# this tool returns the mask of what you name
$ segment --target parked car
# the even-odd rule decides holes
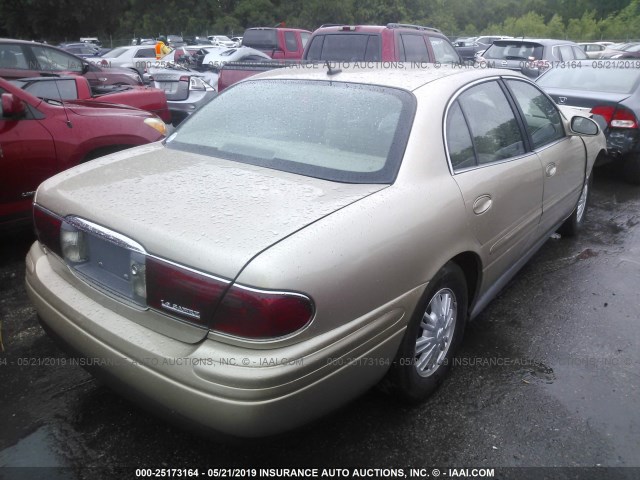
[[[280,27],[271,28],[263,27],[245,29],[242,39],[242,46],[249,47],[262,51],[270,57],[274,59],[278,59],[297,60],[301,59],[307,42],[311,35],[310,31],[299,29]]]
[[[634,66],[619,66],[612,68],[601,68],[597,65],[584,65],[579,68],[563,68],[551,69],[537,79],[537,83],[560,105],[567,105],[589,110],[592,114],[602,116],[605,122],[604,131],[607,141],[608,155],[602,158],[602,163],[612,161],[620,164],[624,173],[624,178],[633,183],[640,184],[640,131],[639,127],[640,109],[640,69]]]
[[[268,55],[259,50],[245,46],[241,47],[227,48],[221,49],[217,48],[213,49],[207,49],[206,54],[201,61],[201,66],[205,68],[210,68],[217,69],[221,68],[224,64],[232,62],[263,62],[273,60]]]
[[[75,76],[62,77],[34,77],[11,81],[13,84],[35,96],[44,99],[65,101],[70,100],[75,100],[126,105],[148,111],[156,115],[166,123],[171,122],[171,114],[168,107],[166,95],[161,89],[147,87],[126,85],[97,87],[92,88],[85,77]]]
[[[80,37],[80,42],[83,43],[93,45],[99,48],[103,46],[100,40],[96,37]]]
[[[578,46],[584,50],[588,58],[593,59],[601,58],[602,54],[608,46],[614,44],[611,42],[592,42],[590,43],[578,43]]]
[[[237,37],[232,37],[231,40],[235,42],[237,46],[242,46],[243,44],[243,37],[241,36]]]
[[[520,71],[531,78],[535,78],[544,71],[560,62],[569,62],[575,60],[584,60],[588,58],[583,50],[576,44],[567,40],[544,39],[519,39],[512,39],[496,40],[484,53],[481,57],[475,60],[480,64]]]
[[[153,114],[126,106],[78,101],[61,102],[56,100],[45,101],[34,96],[7,81],[0,79],[1,106],[0,111],[0,158],[2,162],[2,174],[0,178],[0,229],[29,223],[31,216],[31,206],[36,189],[42,181],[63,170],[104,154],[163,139],[165,124]]]
[[[506,36],[482,36],[480,37],[473,37],[468,40],[464,40],[460,41],[456,40],[453,44],[456,50],[464,62],[465,61],[474,61],[476,53],[485,51],[488,47],[492,45],[495,40],[513,38]]]
[[[197,112],[164,142],[103,158],[42,183],[36,194],[34,216],[38,239],[27,255],[26,288],[44,327],[73,353],[91,358],[97,374],[147,407],[158,406],[183,425],[188,422],[236,436],[263,436],[287,430],[319,417],[383,381],[388,389],[411,403],[427,399],[447,373],[468,317],[474,318],[555,230],[574,233],[584,221],[593,162],[606,145],[596,122],[569,108],[564,113],[534,84],[521,75],[501,70],[450,68],[410,69],[282,69],[238,83]]]
[[[640,58],[640,43],[627,43],[620,45],[612,45],[606,48],[602,53],[600,58],[607,59],[623,59]]]
[[[155,64],[157,60],[155,50],[155,45],[135,45],[133,46],[126,46],[115,48],[100,58],[88,59],[91,61],[106,68],[117,67],[123,69],[128,69],[134,71],[142,77],[146,69]]]
[[[195,70],[195,65],[178,63],[168,63],[160,67],[153,67],[149,69],[150,80],[153,86],[165,92],[174,127],[178,125],[187,117],[206,104],[217,95],[216,85],[218,75],[210,70]]]
[[[229,37],[221,35],[212,35],[207,37],[207,38],[213,46],[224,47],[230,48],[238,46],[236,42],[230,39]]]
[[[167,35],[166,39],[167,39],[166,43],[169,47],[174,48],[180,47],[186,45],[186,43],[181,35]]]
[[[144,38],[138,37],[132,39],[131,44],[132,46],[141,45],[154,45],[155,47],[156,41],[156,40],[152,38]]]
[[[310,61],[369,62],[381,62],[460,63],[462,60],[449,40],[440,30],[433,28],[413,25],[390,23],[385,26],[359,26],[345,25],[322,27],[314,31],[304,52],[303,59]]]
[[[93,57],[98,56],[101,48],[93,44],[87,43],[70,43],[68,44],[60,44],[59,47],[63,50],[67,52],[71,53],[81,58]]]
[[[55,47],[39,43],[8,39],[0,39],[0,77],[7,79],[16,79],[31,77],[74,74],[84,76],[92,86],[112,85],[116,84],[143,85],[141,76],[136,72],[125,69],[102,67]],[[96,59],[97,63],[101,61],[101,57]]]

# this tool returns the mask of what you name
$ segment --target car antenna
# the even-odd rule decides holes
[[[332,76],[340,73],[343,71],[340,69],[332,69],[332,68],[329,61],[327,60],[325,61],[325,65],[327,68],[327,75],[328,75]]]

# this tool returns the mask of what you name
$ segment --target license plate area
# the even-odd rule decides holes
[[[78,232],[77,242],[81,243],[82,257],[79,261],[72,261],[66,256],[65,261],[74,273],[87,283],[130,304],[143,308],[147,308],[146,295],[146,253],[140,245],[125,237],[84,220],[75,218],[66,220],[64,228],[73,229]]]

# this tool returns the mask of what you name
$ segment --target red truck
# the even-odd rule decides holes
[[[311,36],[311,32],[306,30],[281,27],[270,28],[266,27],[258,27],[246,29],[243,35],[242,45],[248,47],[254,48],[265,53],[274,59],[299,60],[303,57],[303,53],[307,42]]]
[[[85,101],[42,100],[0,78],[0,208],[0,230],[30,223],[31,202],[37,187],[45,179],[68,168],[109,153],[162,139],[166,130],[164,122],[151,113],[127,106]]]
[[[337,25],[323,26],[314,31],[307,43],[301,62],[347,62],[351,63],[364,62],[406,62],[419,64],[428,63],[450,63],[461,64],[462,60],[449,40],[440,30],[431,27],[394,23],[390,23],[384,26],[358,25]],[[253,63],[243,65],[239,63],[229,63],[220,70],[218,81],[218,92],[244,78],[278,67],[286,66],[286,62],[275,62]]]
[[[170,123],[172,118],[169,110],[165,93],[160,89],[148,87],[125,85],[98,86],[92,87],[86,78],[79,76],[68,76],[64,77],[41,77],[25,78],[13,81],[12,83],[33,95],[40,98],[62,100],[83,100],[91,103],[96,102],[126,105],[148,111],[158,116],[166,123]]]

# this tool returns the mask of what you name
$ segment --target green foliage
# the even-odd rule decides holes
[[[81,36],[132,38],[174,34],[190,35],[240,33],[246,27],[271,26],[284,21],[287,26],[314,29],[323,23],[384,24],[391,22],[417,23],[436,27],[451,35],[506,34],[517,36],[567,38],[574,40],[627,39],[640,36],[640,0],[486,0],[156,0],[152,2],[142,0],[0,0],[0,36],[53,41],[76,40]]]

